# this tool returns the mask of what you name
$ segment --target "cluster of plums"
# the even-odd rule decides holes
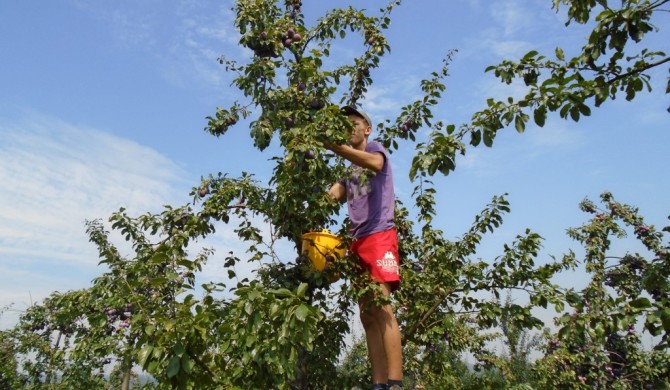
[[[131,320],[133,306],[132,303],[127,303],[124,307],[120,309],[116,308],[108,307],[103,310],[107,317],[107,323],[112,324],[118,320],[118,327],[122,329],[130,327],[130,318]]]

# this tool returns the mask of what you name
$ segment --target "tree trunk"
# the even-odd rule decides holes
[[[56,383],[56,374],[53,367],[54,363],[53,362],[53,356],[57,353],[62,336],[62,330],[58,330],[58,334],[50,357],[49,362],[48,372],[46,376],[45,383],[48,384]]]
[[[122,370],[123,372],[123,379],[121,385],[121,390],[129,390],[130,388],[130,383],[132,376],[132,360],[130,357],[126,356],[123,360]]]
[[[130,382],[132,371],[132,367],[128,367],[125,371],[124,373],[123,380],[121,386],[121,390],[129,390],[130,386]]]

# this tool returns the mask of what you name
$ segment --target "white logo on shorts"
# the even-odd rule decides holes
[[[387,251],[382,259],[377,260],[377,266],[380,267],[383,272],[388,273],[399,274],[398,262],[394,255],[391,251]]]

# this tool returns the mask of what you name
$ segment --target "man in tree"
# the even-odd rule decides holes
[[[347,145],[328,144],[327,147],[352,163],[353,172],[351,176],[334,184],[329,192],[334,199],[347,202],[351,228],[350,233],[354,240],[350,249],[358,257],[361,268],[369,273],[373,281],[379,284],[382,293],[387,297],[398,288],[400,283],[398,243],[394,223],[395,199],[391,166],[388,153],[380,143],[367,141],[372,130],[370,118],[366,113],[351,106],[345,106],[343,111],[348,117],[354,128]],[[372,368],[373,389],[402,389],[402,350],[400,329],[390,304],[377,305],[369,294],[359,300],[360,316],[366,335],[369,356]]]

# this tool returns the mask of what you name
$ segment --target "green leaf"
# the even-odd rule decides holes
[[[570,110],[569,111],[571,118],[576,122],[578,122],[580,118],[580,111],[578,106],[572,106]]]
[[[181,363],[181,360],[179,356],[173,356],[168,364],[167,371],[167,376],[170,378],[176,376],[179,372],[181,366],[180,361]]]
[[[180,356],[184,355],[185,351],[185,350],[184,346],[180,343],[177,343],[173,349],[174,353],[179,356]]]
[[[455,164],[451,156],[443,156],[443,157],[440,161],[441,163],[438,168],[441,173],[446,176],[448,175],[451,170],[454,170],[455,166]]]
[[[523,115],[517,115],[515,119],[515,127],[517,132],[519,133],[523,133],[525,130],[525,122],[523,117],[521,116]]]
[[[476,146],[478,146],[481,141],[482,137],[482,134],[480,130],[476,130],[471,132],[471,145]]]
[[[301,304],[296,311],[295,314],[296,317],[299,321],[304,322],[309,312],[309,308],[305,305]]]
[[[555,52],[557,59],[561,61],[565,61],[565,57],[564,52],[561,48],[557,47],[555,50]]]
[[[483,136],[483,141],[486,147],[492,147],[493,141],[495,134],[493,131],[484,131]]]
[[[415,156],[410,167],[409,176],[410,180],[413,181],[416,177],[417,172],[418,168],[419,156]]]
[[[192,371],[195,364],[194,363],[190,356],[186,354],[184,354],[181,359],[181,366],[183,369],[185,373],[190,374]]]
[[[630,302],[630,306],[635,308],[642,309],[651,307],[651,304],[648,298],[642,297],[641,297]]]
[[[659,312],[659,316],[660,316],[663,327],[666,332],[666,333],[670,332],[670,308],[665,308],[665,309]]]
[[[585,116],[589,116],[591,115],[591,111],[589,107],[588,106],[584,104],[580,104],[578,107],[581,114]]]
[[[138,364],[144,369],[146,369],[147,362],[153,350],[153,346],[149,345],[144,345],[140,351],[138,355]]]
[[[292,292],[289,290],[285,288],[281,288],[279,289],[271,291],[278,297],[281,298],[287,298],[292,296]]]
[[[151,257],[150,262],[156,264],[161,264],[166,263],[169,259],[169,258],[166,253],[162,252],[157,252]]]
[[[534,112],[534,120],[536,124],[540,127],[543,127],[545,123],[547,116],[547,110],[545,105],[538,107]]]
[[[301,285],[297,288],[296,295],[300,298],[304,298],[307,290],[308,288],[308,284],[306,283],[301,283]]]
[[[536,56],[538,53],[538,51],[534,50],[533,50],[529,52],[523,57],[523,60],[527,60],[532,58]]]
[[[151,324],[149,324],[145,326],[144,330],[145,334],[149,335],[150,336],[154,334],[156,328],[155,325]]]
[[[156,277],[151,280],[149,284],[153,287],[158,287],[166,285],[168,283],[168,279],[164,277]]]
[[[565,104],[561,109],[559,113],[560,117],[563,118],[567,118],[568,112],[570,110],[571,106],[570,104]]]

